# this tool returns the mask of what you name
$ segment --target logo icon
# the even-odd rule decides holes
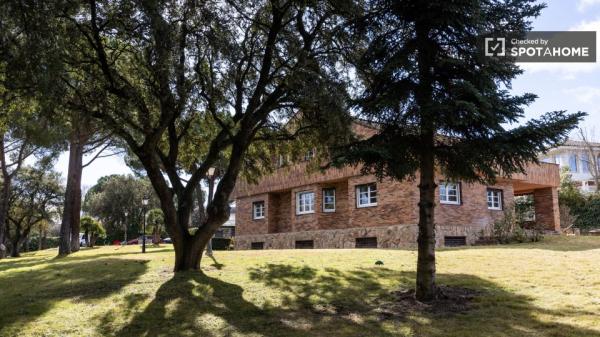
[[[505,56],[505,39],[503,36],[502,38],[486,37],[485,40],[485,56],[496,56],[501,57]]]

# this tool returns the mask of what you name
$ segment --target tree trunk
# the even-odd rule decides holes
[[[435,173],[432,155],[426,155],[421,162],[419,189],[420,190],[419,209],[418,257],[416,283],[416,298],[420,301],[426,302],[434,299],[436,294],[435,277],[436,268],[435,261],[435,225],[434,221],[435,193],[436,184],[434,178]]]
[[[75,129],[70,141],[69,154],[69,161],[67,177],[67,188],[66,186],[63,214],[60,231],[59,255],[63,256],[79,250],[79,237],[80,221],[81,199],[81,177],[82,173],[83,145],[80,141],[80,136]]]
[[[158,228],[158,225],[155,225],[153,231],[153,244],[155,245],[159,245],[160,243],[160,232]]]
[[[93,231],[90,235],[88,246],[91,248],[93,248],[97,239],[97,236]]]
[[[215,177],[214,175],[208,178],[208,193],[207,206],[212,201],[214,193],[214,189]],[[212,243],[212,235],[211,237],[208,241],[206,250],[206,254],[209,256],[213,256]]]
[[[0,134],[0,163],[2,174],[2,190],[0,196],[0,259],[6,257],[6,247],[4,244],[6,241],[7,217],[9,204],[8,206],[10,195],[11,182],[11,178],[8,173],[6,161],[6,156],[4,150],[5,145],[4,140],[4,134]]]
[[[188,237],[178,244],[175,244],[175,261],[174,272],[193,270],[200,270],[200,266],[202,257],[202,253],[207,242],[203,240],[193,240],[193,237]]]
[[[435,275],[436,271],[435,258],[435,227],[434,218],[435,196],[435,159],[434,155],[435,145],[435,127],[432,122],[435,112],[433,106],[433,85],[434,79],[431,68],[434,63],[436,49],[429,40],[430,29],[425,21],[415,24],[418,53],[417,59],[419,70],[419,84],[415,91],[415,99],[420,110],[420,136],[421,140],[419,145],[420,169],[419,194],[418,254],[415,298],[423,302],[433,301],[436,297]]]
[[[43,231],[40,227],[38,239],[38,251],[42,250],[42,243]]]
[[[17,232],[15,235],[17,236],[12,240],[11,258],[12,257],[20,257],[20,248],[23,243],[23,240],[21,240],[20,236]]]
[[[47,231],[45,230],[43,230],[42,235],[40,241],[42,250],[47,248]]]
[[[85,243],[87,247],[90,247],[90,240],[89,236],[90,234],[87,229],[84,233],[84,237]],[[92,234],[93,236],[93,233]]]

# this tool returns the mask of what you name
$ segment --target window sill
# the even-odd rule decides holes
[[[440,204],[443,205],[460,206],[463,204],[460,202],[448,202],[440,201]]]
[[[258,217],[256,218],[251,219],[253,220],[263,220],[266,218],[264,217]]]
[[[337,211],[334,209],[330,209],[328,210],[324,210],[321,212],[326,213],[334,213]]]
[[[316,211],[311,211],[309,212],[296,212],[296,216],[307,215],[316,213],[314,212]]]
[[[377,203],[373,204],[359,205],[357,205],[357,208],[363,208],[376,207],[377,205]]]
[[[504,209],[500,208],[492,208],[488,207],[488,210],[497,211],[501,211]]]

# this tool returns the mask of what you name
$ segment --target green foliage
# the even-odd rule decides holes
[[[97,235],[101,237],[107,234],[105,229],[100,222],[96,220],[89,216],[85,216],[80,219],[81,228],[82,230],[87,232],[91,235]]]
[[[165,224],[164,219],[164,214],[160,208],[153,208],[148,212],[147,217],[147,223],[146,228],[147,232],[156,233],[159,235],[165,234],[166,232]]]
[[[568,167],[562,167],[560,174],[559,204],[566,205],[569,209],[576,210],[584,206],[586,202],[585,197],[572,179],[572,175]]]
[[[523,35],[531,29],[531,19],[539,14],[543,6],[532,0],[520,0],[507,2],[473,1],[460,1],[456,2],[408,0],[398,1],[374,0],[365,2],[365,15],[354,22],[355,34],[365,34],[364,44],[352,49],[349,58],[353,60],[363,90],[357,91],[355,107],[359,117],[378,127],[380,132],[371,138],[342,147],[336,154],[336,164],[363,164],[364,172],[400,180],[413,177],[426,157],[429,168],[432,160],[447,178],[466,181],[494,182],[498,176],[505,176],[524,171],[528,163],[537,161],[538,154],[564,142],[569,133],[586,114],[582,113],[569,114],[564,111],[548,112],[540,118],[523,123],[524,107],[532,103],[537,96],[533,94],[511,95],[507,88],[512,80],[523,72],[513,61],[504,58],[482,57],[477,41],[482,35],[492,32],[498,36],[512,34]]]
[[[600,193],[583,194],[572,179],[572,176],[569,169],[566,167],[561,170],[561,177],[559,193],[559,202],[562,207],[562,210],[570,213],[570,218],[574,218],[572,226],[585,230],[600,228]]]
[[[51,170],[47,167],[23,167],[14,178],[9,200],[8,219],[8,237],[13,247],[20,245],[21,242],[25,241],[35,227],[46,225],[57,215],[59,207],[62,203],[64,191],[61,183],[60,174]]]
[[[588,230],[598,228],[600,228],[600,194],[591,194],[585,198],[584,202],[576,207],[572,209],[575,216],[574,226],[583,230]]]
[[[155,194],[148,180],[143,178],[139,178],[129,175],[112,175],[100,178],[97,184],[90,188],[86,194],[84,199],[83,208],[84,212],[100,220],[105,227],[107,236],[110,241],[116,239],[123,239],[123,231],[127,230],[129,237],[137,236],[142,227],[142,200],[147,196],[150,201],[150,207],[157,207],[159,203]]]

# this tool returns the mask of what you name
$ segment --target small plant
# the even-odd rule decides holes
[[[375,263],[375,265],[379,266],[384,265],[384,262],[380,260],[377,260]]]

